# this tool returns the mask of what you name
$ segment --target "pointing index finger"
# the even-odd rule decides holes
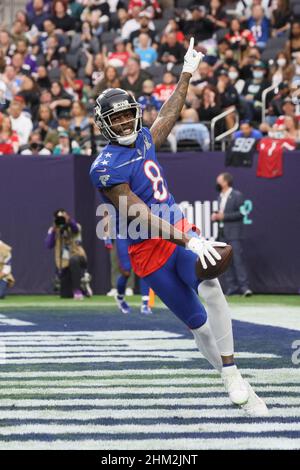
[[[194,48],[194,37],[191,37],[189,46],[188,51],[189,52],[191,52]]]

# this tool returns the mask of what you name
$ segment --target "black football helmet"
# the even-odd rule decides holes
[[[120,88],[110,88],[101,93],[96,100],[96,104],[94,110],[94,119],[96,124],[104,137],[113,143],[117,143],[121,145],[130,145],[134,143],[142,126],[142,113],[140,105],[131,94]],[[111,116],[122,111],[128,111],[128,110],[132,111],[132,120],[126,122],[121,124],[121,127],[133,120],[133,131],[129,134],[118,135],[112,128]]]

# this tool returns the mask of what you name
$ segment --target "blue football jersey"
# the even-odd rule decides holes
[[[132,191],[150,208],[152,212],[174,224],[183,217],[181,210],[175,203],[174,197],[169,191],[162,167],[160,165],[156,156],[155,147],[149,129],[143,127],[139,133],[134,147],[130,147],[111,144],[107,145],[93,163],[90,172],[90,176],[95,187],[99,189],[102,189],[123,183],[127,183]],[[148,237],[144,235],[139,240],[132,240],[132,243],[136,243]],[[109,203],[111,202],[103,195],[104,202]],[[168,208],[172,207],[171,216]]]

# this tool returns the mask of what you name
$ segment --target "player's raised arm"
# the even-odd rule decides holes
[[[191,38],[189,46],[184,58],[184,63],[181,75],[179,81],[175,90],[168,100],[164,104],[150,130],[152,135],[153,140],[157,149],[164,142],[174,126],[179,116],[185,101],[185,100],[191,76],[197,69],[204,56],[203,52],[197,52],[194,48],[194,38]]]

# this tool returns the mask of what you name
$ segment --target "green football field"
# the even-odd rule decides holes
[[[83,301],[64,300],[53,296],[11,296],[0,302],[0,449],[147,449],[197,449],[300,449],[300,296],[279,296],[255,296],[245,299],[238,296],[229,298],[232,313],[237,362],[243,374],[268,405],[271,414],[266,418],[250,418],[239,408],[231,405],[225,393],[219,376],[210,367],[197,350],[191,334],[182,323],[157,300],[153,316],[142,316],[139,311],[139,296],[129,297],[133,312],[126,316],[118,312],[113,299],[100,295]]]

